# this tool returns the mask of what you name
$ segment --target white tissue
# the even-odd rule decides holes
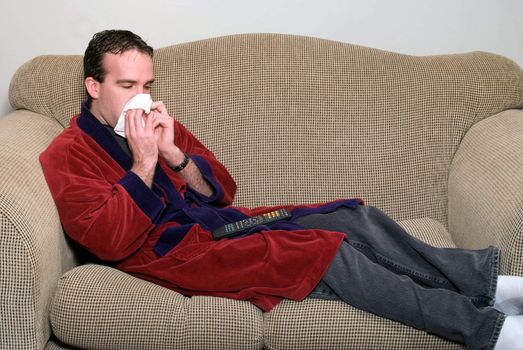
[[[152,103],[152,99],[150,94],[136,94],[132,99],[127,102],[122,111],[120,115],[116,125],[114,129],[115,133],[125,138],[125,115],[128,110],[133,109],[143,109],[145,113],[150,113]],[[142,125],[145,125],[142,120]]]

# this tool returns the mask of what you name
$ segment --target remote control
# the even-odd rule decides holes
[[[236,236],[254,227],[289,218],[291,214],[289,210],[284,208],[282,209],[270,212],[257,216],[230,223],[212,231],[213,239],[218,240],[224,238],[228,238]]]

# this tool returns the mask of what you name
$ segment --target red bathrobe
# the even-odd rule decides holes
[[[179,123],[175,123],[175,142],[180,149],[190,156],[215,192],[210,198],[195,191],[161,159],[156,169],[153,188],[149,189],[137,175],[130,171],[132,160],[120,146],[115,138],[90,112],[84,103],[81,114],[72,119],[70,127],[64,130],[41,155],[40,159],[44,174],[57,207],[64,230],[69,237],[100,259],[121,270],[187,295],[210,295],[249,301],[268,312],[283,299],[302,300],[313,290],[328,267],[344,237],[342,233],[301,228],[291,220],[256,228],[241,237],[214,241],[209,231],[224,224],[272,210],[277,207],[249,209],[231,206],[236,189],[235,182],[222,164],[189,132]],[[344,200],[323,205],[291,207],[293,218],[312,212],[327,212],[341,206],[356,207],[360,200]]]

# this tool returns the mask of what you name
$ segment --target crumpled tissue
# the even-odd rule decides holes
[[[115,133],[125,138],[125,116],[128,110],[135,109],[143,109],[145,113],[150,113],[151,109],[152,101],[150,94],[137,94],[130,100],[126,104],[123,109],[120,115],[116,125],[114,129]],[[142,120],[142,125],[145,125]]]

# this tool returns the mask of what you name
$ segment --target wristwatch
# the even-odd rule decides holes
[[[176,167],[172,167],[173,171],[178,173],[179,172],[183,170],[188,164],[190,160],[190,157],[186,154],[184,154],[184,158],[182,162],[177,166]]]

